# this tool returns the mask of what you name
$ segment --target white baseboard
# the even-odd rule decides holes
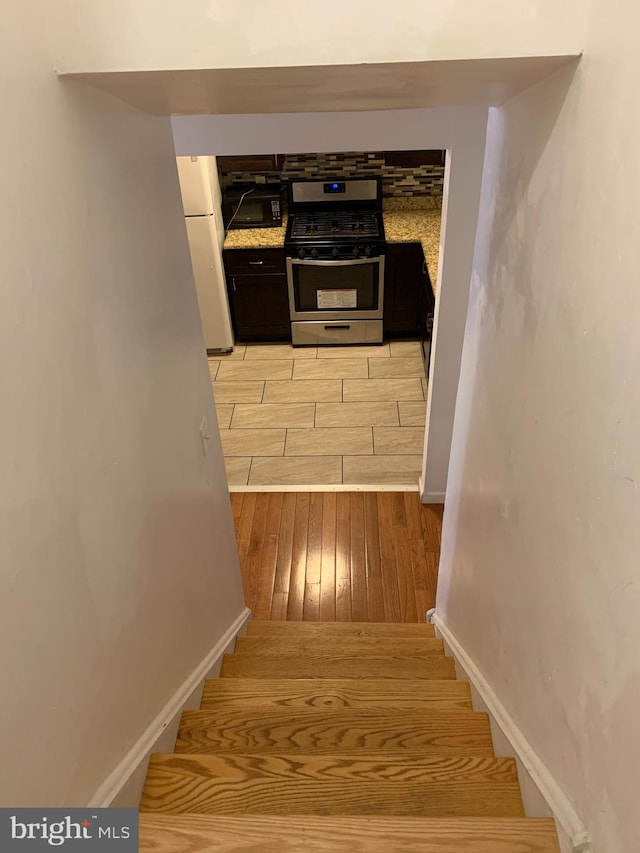
[[[421,503],[426,504],[444,504],[446,492],[427,492],[425,493],[421,492],[420,497]]]
[[[415,483],[411,484],[336,484],[314,485],[288,485],[266,486],[261,485],[245,486],[229,486],[229,492],[234,493],[257,493],[272,492],[276,493],[289,492],[418,492],[418,487]]]
[[[424,472],[419,476],[418,486],[418,490],[420,494],[420,501],[424,504],[443,504],[445,500],[446,491],[432,492],[426,491]]]
[[[586,828],[567,797],[512,717],[474,661],[436,612],[431,618],[437,632],[456,661],[456,667],[461,677],[470,681],[474,698],[474,709],[488,711],[490,718],[496,743],[496,754],[509,755],[516,758],[525,807],[528,816],[550,816],[555,817],[563,853],[592,853],[592,848]]]
[[[184,681],[130,750],[100,786],[89,802],[88,807],[132,806],[137,807],[144,783],[149,755],[153,752],[172,751],[174,745],[181,714],[185,708],[198,707],[205,679],[218,675],[223,656],[241,632],[251,616],[251,609],[245,608],[206,656]]]

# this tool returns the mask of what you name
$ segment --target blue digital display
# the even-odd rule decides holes
[[[330,183],[325,183],[323,187],[325,193],[346,193],[346,182],[332,182]]]

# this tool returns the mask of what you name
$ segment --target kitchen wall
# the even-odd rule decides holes
[[[3,414],[0,426],[0,729],[3,733],[0,805],[84,805],[244,607],[225,476],[185,234],[169,120],[146,116],[104,94],[56,79],[40,5],[0,0],[3,26],[0,32],[0,89],[3,107],[0,221],[0,364]],[[204,456],[198,428],[204,415],[212,435],[210,456]],[[52,1],[52,11],[64,16],[64,9]]]
[[[588,18],[584,58],[574,80],[562,73],[490,113],[479,235],[458,400],[444,526],[437,608],[587,825],[597,853],[627,853],[638,848],[640,650],[640,394],[638,199],[640,188],[640,115],[635,107],[640,76],[637,34],[640,27],[640,7],[625,2],[597,0],[586,7]],[[594,161],[603,154],[607,163],[607,182],[594,181]]]
[[[260,173],[269,183],[273,181],[288,181],[298,179],[348,178],[373,176],[382,178],[382,190],[384,198],[403,197],[420,197],[434,200],[434,205],[442,201],[445,166],[425,165],[406,167],[386,164],[384,153],[352,152],[338,152],[334,153],[300,153],[283,155],[283,167],[277,171]],[[223,169],[221,173],[225,185],[238,182],[255,181],[256,173],[229,171]]]

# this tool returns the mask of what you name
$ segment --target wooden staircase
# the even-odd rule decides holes
[[[151,756],[140,812],[140,849],[165,853],[203,853],[207,851],[278,853],[548,853],[559,853],[554,821],[525,818],[514,759],[494,757],[487,714],[472,711],[469,684],[455,680],[454,666],[430,626],[414,624],[302,623],[250,622],[247,636],[237,640],[235,654],[225,656],[220,678],[206,682],[200,711],[184,711],[174,753]]]

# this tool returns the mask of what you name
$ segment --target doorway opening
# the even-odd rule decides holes
[[[207,340],[209,366],[230,489],[234,491],[274,489],[418,490],[423,460],[426,408],[445,178],[445,150],[418,150],[314,152],[285,154],[182,157],[188,165],[201,160],[200,178],[213,187],[204,194],[225,229],[217,244],[223,260],[214,266],[206,255],[203,264],[209,272],[199,276],[193,247],[194,269],[206,340],[208,326],[218,328]],[[343,343],[339,338],[359,324],[349,322],[349,312],[366,288],[372,290],[366,268],[375,264],[375,247],[361,220],[345,227],[357,229],[340,243],[322,245],[337,256],[341,278],[337,278],[331,259],[325,266],[312,240],[291,248],[292,186],[315,184],[337,188],[331,202],[355,187],[374,181],[379,185],[381,243],[380,312],[379,339],[357,338]],[[344,310],[337,322],[324,310],[321,323],[300,323],[329,330],[332,340],[312,339],[305,345],[292,340],[292,270],[298,262],[308,279],[314,309]],[[232,340],[209,320],[204,315],[224,311],[228,305]],[[223,299],[200,294],[216,286]],[[335,236],[337,219],[330,223]]]

